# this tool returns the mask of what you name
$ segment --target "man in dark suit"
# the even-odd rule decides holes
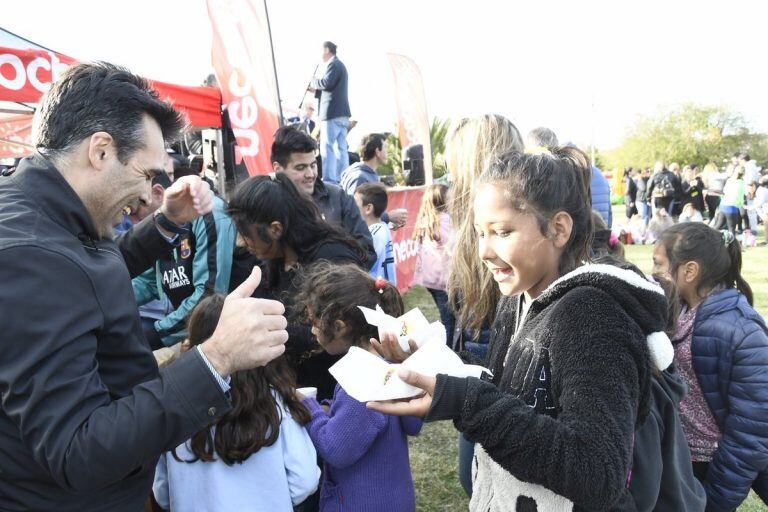
[[[337,48],[334,43],[327,41],[323,43],[323,60],[326,65],[323,77],[319,79],[315,78],[311,81],[309,89],[319,100],[319,116],[321,123],[321,142],[320,149],[323,165],[323,181],[338,185],[341,172],[349,166],[348,149],[346,138],[351,114],[348,99],[348,74],[345,66],[336,56]]]

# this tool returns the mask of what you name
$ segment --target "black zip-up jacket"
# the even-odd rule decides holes
[[[362,217],[353,197],[345,193],[343,189],[337,185],[325,183],[317,178],[312,196],[313,200],[320,210],[325,221],[344,230],[348,234],[355,238],[366,254],[366,270],[371,268],[375,264],[377,257],[373,244],[372,237],[368,227]]]
[[[515,334],[518,298],[502,297],[492,329],[487,364],[495,376],[492,382],[439,375],[427,420],[453,419],[457,429],[476,445],[473,493],[469,511],[491,511],[564,510],[575,511],[636,510],[627,486],[631,466],[634,430],[649,416],[651,375],[647,335],[661,331],[666,322],[666,300],[661,289],[634,272],[609,265],[585,265],[560,278],[532,302],[522,328]]]
[[[149,217],[116,242],[99,238],[87,210],[67,182],[48,160],[37,154],[24,160],[12,176],[0,178],[0,427],[0,510],[139,511],[149,494],[158,457],[223,415],[232,406],[196,349],[160,372],[141,330],[130,278],[151,267],[155,256],[169,248]]]

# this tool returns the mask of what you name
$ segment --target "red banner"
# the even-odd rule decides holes
[[[418,249],[418,242],[412,239],[413,231],[424,191],[424,187],[405,187],[388,189],[388,210],[403,208],[408,209],[408,221],[406,226],[392,231],[393,249],[395,259],[398,290],[403,294],[413,285],[414,274]]]
[[[0,118],[0,158],[17,158],[25,156],[29,154],[33,151],[31,135],[32,119],[32,115],[14,115]]]
[[[429,120],[426,107],[424,89],[420,70],[413,60],[405,56],[389,53],[388,58],[392,69],[395,86],[395,95],[398,113],[398,128],[401,147],[405,148],[413,144],[422,144],[424,151],[424,166],[426,183],[432,183],[432,169],[431,146]]]
[[[19,49],[0,47],[0,101],[37,103],[42,95],[50,88],[53,81],[70,65],[78,61],[69,57],[45,50],[35,49]],[[186,114],[192,126],[199,127],[221,127],[221,94],[215,88],[182,86],[163,82],[151,81],[161,98],[169,101]]]
[[[212,61],[237,142],[236,155],[237,164],[244,160],[250,175],[265,174],[272,171],[270,153],[275,131],[279,128],[279,103],[264,2],[257,0],[240,0],[236,2],[225,0],[208,0],[207,5],[213,33]]]
[[[50,88],[51,84],[70,64],[75,63],[74,59],[45,50],[31,49],[16,49],[0,47],[0,100],[9,101],[36,103],[42,94]]]

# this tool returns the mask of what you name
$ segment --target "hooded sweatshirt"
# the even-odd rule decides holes
[[[559,511],[636,510],[628,488],[634,431],[648,416],[652,375],[649,364],[652,357],[661,368],[670,365],[673,351],[667,337],[660,333],[666,322],[666,300],[661,288],[634,272],[609,265],[584,265],[558,279],[531,303],[523,324],[515,334],[518,298],[502,297],[492,329],[487,363],[494,376],[491,382],[438,375],[432,405],[426,420],[453,419],[457,429],[476,444],[473,472],[474,482],[470,511]]]
[[[635,437],[634,454],[630,491],[639,512],[700,512],[705,510],[706,496],[703,486],[693,475],[690,451],[682,429],[678,412],[679,403],[686,393],[686,387],[675,366],[671,366],[652,379],[651,389],[652,403],[648,419],[636,433]]]

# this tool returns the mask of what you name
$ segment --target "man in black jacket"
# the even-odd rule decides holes
[[[376,255],[370,233],[353,198],[349,196],[337,185],[323,182],[317,179],[316,146],[315,141],[305,133],[292,126],[286,126],[277,130],[271,149],[271,159],[274,171],[284,173],[302,191],[311,196],[326,221],[341,228],[355,238],[367,254],[370,267],[376,262]]]
[[[341,172],[349,166],[347,135],[351,113],[348,98],[348,74],[345,66],[336,56],[338,46],[327,40],[323,45],[322,59],[325,64],[325,70],[322,78],[311,80],[309,91],[314,93],[319,100],[319,116],[321,123],[321,132],[322,144],[320,149],[323,165],[323,181],[338,185]]]
[[[198,177],[183,177],[168,189],[159,211],[113,242],[112,230],[127,205],[133,209],[149,199],[149,181],[165,162],[164,142],[176,136],[183,125],[182,117],[159,98],[146,81],[114,65],[99,63],[69,67],[42,100],[36,121],[36,154],[23,160],[15,174],[0,178],[0,344],[0,510],[138,511],[149,494],[158,457],[229,411],[228,380],[232,372],[261,365],[283,353],[287,336],[281,303],[248,298],[259,281],[258,271],[228,298],[216,332],[209,340],[160,372],[140,328],[130,278],[149,268],[183,229],[181,225],[212,209],[212,193]]]
[[[672,215],[671,210],[676,197],[682,196],[682,189],[680,181],[678,177],[664,166],[663,162],[656,162],[654,169],[654,173],[649,182],[647,190],[647,196],[653,201],[652,205],[655,213],[657,209],[664,208],[668,214]]]

